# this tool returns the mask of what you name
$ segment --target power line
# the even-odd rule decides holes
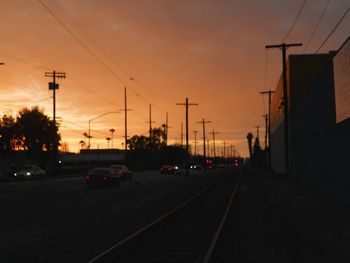
[[[308,0],[304,0],[304,1],[298,12],[296,17],[293,22],[285,37],[283,38],[282,43],[284,43],[293,29],[302,12],[303,9],[307,1]]]
[[[342,22],[350,10],[350,6],[345,12],[344,14],[335,26],[331,31],[329,34],[320,46],[316,51],[315,54],[317,54],[322,47],[323,47],[333,34]]]
[[[120,105],[115,103],[115,102],[104,97],[89,88],[88,88],[77,81],[73,79],[71,79],[71,81],[80,87],[88,91],[94,95],[102,100],[111,104],[118,107],[122,107]]]
[[[330,0],[327,0],[327,1],[319,18],[310,36],[307,41],[303,51],[303,53],[305,52],[311,41],[321,22],[325,14],[327,9],[330,2]]]
[[[126,85],[127,83],[119,76],[108,66],[82,41],[80,39],[72,30],[70,30],[68,26],[66,26],[64,22],[60,20],[60,18],[41,0],[37,0],[55,19],[77,42],[95,59],[98,63],[110,73],[123,84]]]
[[[99,64],[103,66],[106,70],[119,80],[122,84],[127,85],[126,81],[125,81],[117,74],[101,59],[75,34],[50,8],[42,0],[38,0],[38,1],[55,19],[80,45],[94,58],[98,61]],[[94,41],[82,30],[78,27],[77,27],[82,34],[105,56],[114,65],[119,68],[123,71],[123,73],[127,75],[126,71],[115,62],[108,56],[106,54],[104,50]],[[129,84],[128,86],[133,93],[138,97],[142,99],[147,104],[151,103],[140,95],[136,90],[132,88],[131,88]],[[141,84],[142,87],[146,88],[145,85],[144,85],[139,82],[139,86]],[[131,78],[130,78],[130,80],[135,80]]]

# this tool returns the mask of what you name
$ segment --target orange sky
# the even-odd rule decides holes
[[[197,122],[204,118],[213,122],[207,125],[207,131],[217,130],[217,147],[233,144],[240,155],[247,156],[246,134],[251,131],[255,135],[255,125],[264,126],[263,114],[267,111],[267,99],[258,94],[261,90],[274,89],[281,70],[281,53],[277,50],[265,51],[264,45],[281,43],[296,16],[303,0],[276,1],[225,1],[146,0],[142,1],[92,0],[2,0],[0,6],[0,61],[5,63],[0,69],[0,113],[11,113],[15,116],[18,110],[25,106],[39,105],[52,117],[52,101],[47,82],[51,80],[44,76],[45,71],[64,71],[68,78],[59,80],[60,88],[57,93],[57,116],[61,117],[62,142],[68,142],[70,151],[77,151],[83,133],[88,131],[88,120],[105,113],[122,109],[124,101],[124,86],[128,85],[129,125],[129,135],[148,134],[148,106],[152,104],[152,118],[158,127],[165,122],[165,113],[169,112],[169,134],[171,142],[180,142],[181,121],[185,122],[185,108],[175,104],[184,102],[187,96],[191,102],[200,104],[190,108],[190,140],[194,139],[193,130],[199,130],[198,139],[202,138],[202,127]],[[112,114],[91,122],[92,148],[107,148],[106,137],[110,136],[108,130],[115,128],[114,145],[120,149],[124,132],[124,114]],[[297,42],[306,43],[327,1],[309,0],[286,42],[291,43]],[[306,52],[314,53],[349,6],[348,0],[335,0],[330,2],[325,15]],[[343,22],[320,52],[337,49],[349,35],[350,15]],[[292,48],[291,53],[302,53],[305,48]],[[263,127],[259,136],[263,145]],[[43,4],[53,12],[59,23]],[[202,149],[199,141],[198,152]]]

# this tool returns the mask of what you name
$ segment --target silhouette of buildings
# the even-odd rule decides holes
[[[350,201],[350,178],[348,174],[348,165],[350,161],[348,150],[350,145],[350,37],[337,51],[326,54],[290,55],[287,62],[288,94],[289,98],[290,142],[290,160],[291,174],[306,182],[311,183]],[[282,103],[282,80],[280,80],[276,88],[271,107],[271,129],[272,167],[276,172],[285,173],[284,163],[284,120]]]

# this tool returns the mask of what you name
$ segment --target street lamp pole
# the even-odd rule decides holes
[[[89,120],[88,123],[88,148],[89,150],[91,146],[90,142],[91,136],[91,121],[98,119],[106,115],[108,115],[114,113],[121,113],[118,111],[111,111],[113,112],[108,112],[100,115],[96,117]]]

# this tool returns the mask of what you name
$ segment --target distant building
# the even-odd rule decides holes
[[[317,185],[350,201],[350,177],[348,173],[350,158],[349,150],[350,146],[350,40],[348,39],[338,51],[327,54],[303,55],[290,55],[287,63],[288,67],[287,73],[289,102],[290,108],[289,114],[290,122],[290,164],[292,174],[299,177],[304,181]],[[282,79],[277,86],[272,102],[271,130],[272,168],[277,172],[285,172],[284,161],[284,121],[283,110],[280,106],[282,101]]]
[[[113,164],[121,164],[125,163],[125,150],[107,149],[101,149],[103,150],[95,149],[87,149],[82,151],[81,149],[80,154],[70,153],[60,153],[58,160],[62,167],[69,168],[74,167],[72,168],[79,167],[107,167]]]

